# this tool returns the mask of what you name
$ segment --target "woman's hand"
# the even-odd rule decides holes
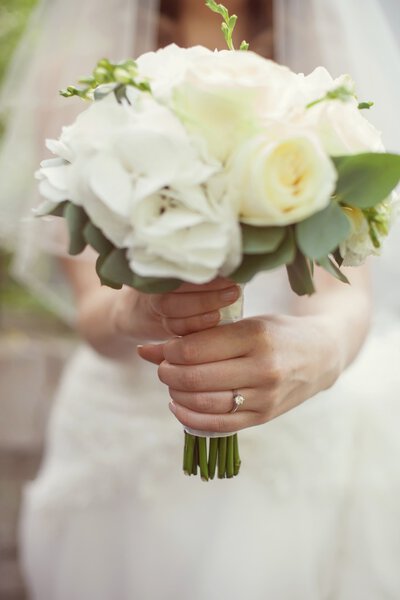
[[[264,423],[298,405],[319,391],[332,385],[340,372],[339,350],[326,317],[317,316],[276,316],[246,319],[236,323],[206,330],[169,341],[161,345],[149,345],[139,348],[139,354],[146,359],[159,365],[159,379],[168,386],[172,402],[169,407],[183,425],[198,430],[221,432],[230,432]],[[245,403],[232,415],[233,390],[238,390],[245,398]]]
[[[220,309],[230,305],[240,297],[240,288],[227,279],[219,278],[209,283],[201,286],[186,283],[173,292],[161,294],[143,294],[128,288],[123,289],[116,295],[112,315],[116,331],[125,336],[129,336],[137,340],[164,340],[174,336],[182,336],[217,326],[220,320]]]
[[[128,287],[118,290],[100,286],[93,263],[63,259],[63,267],[72,284],[76,298],[78,316],[77,323],[78,329],[82,335],[99,353],[112,358],[121,358],[132,355],[137,344],[154,340],[165,340],[177,335],[183,335],[218,325],[220,318],[219,310],[233,303],[240,296],[240,288],[227,279],[219,278],[203,286],[184,284],[176,291],[164,294],[143,294]]]

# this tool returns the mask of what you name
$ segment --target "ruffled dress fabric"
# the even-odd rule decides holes
[[[400,596],[399,560],[400,556],[400,321],[388,312],[375,326],[360,356],[331,389],[321,393],[290,412],[264,425],[240,432],[242,470],[239,478],[205,483],[196,478],[184,477],[181,470],[183,432],[169,412],[167,390],[157,379],[156,368],[135,357],[123,364],[107,360],[82,346],[67,366],[50,421],[45,459],[37,479],[26,488],[20,531],[24,571],[32,600],[213,600],[228,598],[232,600],[358,600],[397,600]],[[259,276],[244,291],[248,314],[284,312],[288,305],[287,283],[281,271]]]

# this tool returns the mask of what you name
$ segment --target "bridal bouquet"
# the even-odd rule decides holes
[[[209,0],[206,5],[223,16],[223,30],[230,50],[213,52],[201,46],[185,49],[175,45],[115,64],[103,58],[90,77],[81,80],[79,87],[70,86],[62,95],[88,98],[90,105],[71,126],[64,127],[59,140],[47,140],[47,147],[57,157],[43,162],[37,174],[41,193],[46,199],[37,214],[63,216],[68,223],[71,255],[80,254],[88,244],[98,252],[96,269],[102,284],[116,288],[128,285],[148,294],[171,291],[184,282],[203,284],[220,275],[243,284],[263,270],[286,266],[290,287],[299,295],[314,293],[313,269],[316,264],[343,282],[348,282],[340,267],[360,265],[369,254],[378,254],[383,239],[388,233],[394,210],[393,190],[400,178],[400,156],[384,152],[379,134],[360,112],[372,104],[358,102],[350,76],[333,79],[322,66],[306,77],[248,51],[246,42],[235,52],[232,37],[236,19],[221,5]],[[230,477],[238,473],[240,462],[236,435],[207,442],[206,438],[186,433],[183,470],[189,474],[196,473],[198,464],[203,479],[213,478],[218,465],[218,477]]]

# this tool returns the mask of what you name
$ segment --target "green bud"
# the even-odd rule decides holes
[[[127,71],[121,67],[117,67],[114,71],[114,78],[116,82],[126,84],[130,83],[131,79],[131,78]]]

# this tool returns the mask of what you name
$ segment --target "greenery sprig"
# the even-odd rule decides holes
[[[60,93],[63,97],[70,97],[77,96],[85,100],[92,100],[95,96],[95,91],[99,86],[107,85],[110,87],[105,89],[101,96],[114,92],[119,103],[126,95],[126,87],[130,86],[144,92],[151,92],[150,83],[146,80],[140,78],[136,62],[130,59],[117,63],[113,63],[104,57],[98,63],[90,76],[80,78],[78,82],[81,86],[68,86],[65,90],[61,90]]]
[[[353,98],[357,98],[354,92],[350,87],[343,85],[339,85],[339,86],[327,92],[325,95],[318,99],[307,104],[306,108],[308,109],[316,105],[325,101],[334,100],[338,100],[344,102],[346,102]],[[373,102],[361,102],[357,105],[359,110],[366,109],[370,109],[374,104]]]
[[[389,233],[390,221],[390,205],[385,201],[375,206],[362,210],[364,216],[367,220],[369,229],[369,235],[374,247],[378,249],[382,246],[382,238],[386,237]]]
[[[235,50],[233,42],[233,33],[238,19],[237,15],[230,15],[226,7],[218,3],[213,0],[206,0],[206,5],[209,9],[223,17],[223,22],[221,28],[225,38],[229,50]],[[240,50],[245,51],[249,50],[249,45],[246,41],[242,41],[240,46]]]
[[[346,102],[355,97],[354,91],[348,87],[343,85],[341,85],[329,91],[322,97],[307,104],[306,108],[308,109],[320,103],[331,100],[339,100],[343,102]]]

